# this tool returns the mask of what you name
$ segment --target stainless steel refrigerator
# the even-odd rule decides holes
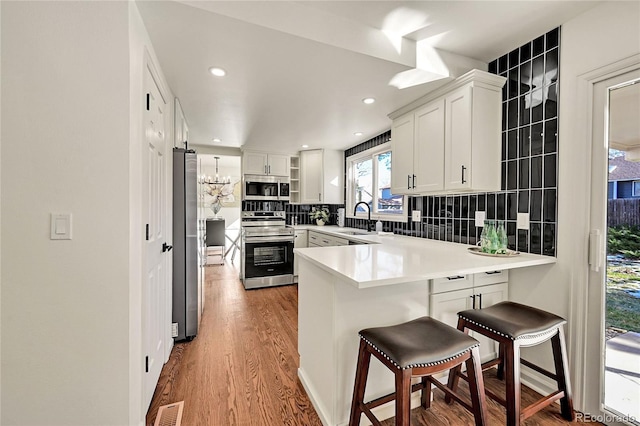
[[[197,225],[197,161],[195,151],[178,148],[174,148],[173,155],[173,307],[172,323],[177,323],[178,329],[176,340],[191,340],[197,335],[198,327],[198,296],[198,266]]]

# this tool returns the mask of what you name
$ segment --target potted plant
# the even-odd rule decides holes
[[[329,216],[329,210],[325,207],[319,208],[313,207],[310,213],[309,214],[310,218],[315,221],[317,225],[321,226],[328,222]]]

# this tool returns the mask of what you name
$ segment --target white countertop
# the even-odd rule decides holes
[[[348,239],[358,240],[370,244],[326,247],[299,248],[294,250],[295,254],[359,288],[364,288],[413,282],[437,278],[525,267],[555,263],[557,258],[523,253],[513,257],[490,257],[473,254],[468,252],[469,245],[414,237],[395,235],[346,235],[338,231],[359,231],[355,229],[332,226],[297,225],[294,229],[305,229],[321,232]]]

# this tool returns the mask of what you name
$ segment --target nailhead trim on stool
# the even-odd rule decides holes
[[[433,366],[446,363],[459,357],[465,354],[471,349],[479,347],[479,344],[472,346],[467,350],[460,352],[445,359],[439,360],[435,362],[427,363],[423,363],[411,364],[404,367],[400,367],[395,361],[388,357],[388,355],[367,339],[359,334],[360,338],[366,342],[370,346],[399,369],[403,370],[412,368],[425,367]]]
[[[516,337],[509,335],[503,333],[486,326],[485,325],[472,320],[468,318],[463,315],[459,315],[459,318],[463,318],[467,322],[471,323],[481,328],[485,329],[501,336],[506,337],[512,340],[519,340],[534,339],[548,334],[553,332],[557,330],[558,326],[553,326],[548,329],[535,334],[526,334],[520,335]]]

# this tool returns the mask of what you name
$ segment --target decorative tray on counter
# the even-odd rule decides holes
[[[480,247],[471,247],[467,249],[470,253],[483,256],[494,257],[512,257],[520,255],[520,252],[507,249],[507,253],[498,254],[494,254],[482,252]]]

